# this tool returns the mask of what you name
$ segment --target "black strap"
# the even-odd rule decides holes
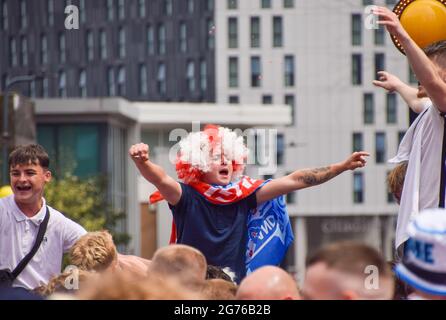
[[[40,225],[36,240],[31,250],[20,262],[17,266],[12,272],[14,279],[21,273],[29,262],[33,257],[37,251],[44,237],[47,227],[49,219],[50,214],[48,206],[46,208],[46,214],[44,219]]]
[[[446,173],[446,116],[443,112],[441,115],[443,117],[444,125],[443,142],[442,147],[441,168],[441,175],[439,197],[439,207],[441,208],[445,208],[445,203]]]

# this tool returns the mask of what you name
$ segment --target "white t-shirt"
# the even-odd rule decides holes
[[[395,247],[397,248],[408,239],[407,232],[407,228],[410,221],[421,211],[428,208],[435,208],[439,206],[440,183],[442,166],[441,162],[442,158],[442,148],[444,129],[444,123],[445,119],[440,115],[440,112],[435,106],[431,105],[423,111],[409,128],[400,145],[398,151],[397,156],[388,161],[391,163],[399,163],[403,161],[409,161],[404,183],[400,206],[398,215]]]
[[[61,271],[62,257],[63,253],[67,252],[78,239],[87,232],[85,229],[56,210],[48,206],[50,212],[50,216],[46,232],[43,240],[38,250],[32,259],[13,283],[13,287],[22,287],[28,289],[33,289],[48,282],[52,276],[59,274]],[[37,236],[40,224],[44,219],[46,212],[46,202],[43,198],[43,206],[36,216],[29,218],[20,210],[14,200],[14,194],[13,195],[0,199],[0,269],[8,269],[12,271],[25,256],[31,251]]]

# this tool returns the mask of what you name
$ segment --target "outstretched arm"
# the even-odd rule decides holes
[[[403,82],[396,76],[388,72],[384,71],[378,71],[379,80],[372,81],[375,86],[380,87],[390,92],[397,92],[405,101],[410,108],[416,113],[421,113],[425,108],[427,102],[431,100],[427,98],[418,98],[418,89],[410,86]]]
[[[423,85],[434,104],[441,112],[446,112],[446,81],[441,77],[439,68],[433,63],[411,38],[401,24],[396,14],[384,7],[377,7],[372,12],[380,17],[379,24],[386,26],[388,32],[396,37],[403,47],[411,66],[419,81]]]
[[[171,177],[167,175],[163,168],[151,162],[149,158],[149,146],[143,143],[139,143],[132,146],[129,150],[129,154],[140,172],[146,180],[155,185],[167,202],[172,205],[176,205],[179,201],[181,197],[182,191],[180,184]]]
[[[273,180],[257,191],[256,195],[257,203],[260,204],[267,201],[282,195],[301,189],[318,185],[330,180],[343,172],[347,170],[354,170],[358,168],[364,167],[366,163],[365,156],[369,156],[369,153],[365,152],[355,152],[346,160],[340,163],[334,164],[327,167],[320,168],[299,170],[294,172],[289,175]]]

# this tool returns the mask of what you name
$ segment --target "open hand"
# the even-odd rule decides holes
[[[400,40],[405,37],[409,37],[407,33],[401,24],[399,20],[397,15],[386,7],[382,7],[376,6],[371,12],[379,17],[378,24],[383,25],[386,27],[389,33],[395,36]]]
[[[145,162],[149,160],[149,146],[143,143],[139,143],[134,145],[129,149],[129,154],[133,161],[138,162]]]
[[[343,164],[346,170],[355,170],[355,169],[364,167],[366,164],[366,159],[363,157],[369,156],[371,155],[367,152],[362,151],[360,152],[354,152],[349,158],[345,160]]]

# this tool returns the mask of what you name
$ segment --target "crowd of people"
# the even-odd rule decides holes
[[[307,258],[306,271],[301,285],[279,265],[293,239],[283,195],[298,190],[322,184],[347,171],[365,167],[367,152],[355,152],[344,161],[320,168],[298,170],[284,177],[265,181],[242,176],[248,152],[242,137],[226,128],[210,126],[183,139],[175,163],[179,181],[167,175],[163,168],[150,160],[149,145],[141,143],[130,147],[129,155],[144,178],[159,190],[150,197],[151,203],[166,200],[173,215],[172,244],[158,249],[150,260],[118,253],[111,234],[106,231],[89,232],[47,204],[43,196],[45,186],[51,179],[48,153],[39,145],[19,146],[10,154],[9,161],[12,195],[0,200],[0,298],[99,299],[137,299],[272,300],[435,299],[446,299],[446,62],[446,40],[436,43],[423,50],[419,48],[402,26],[397,16],[386,8],[376,7],[373,13],[380,18],[379,23],[399,40],[420,83],[419,89],[411,88],[390,73],[382,71],[374,84],[390,91],[397,91],[419,115],[402,140],[397,156],[390,160],[397,165],[388,178],[388,185],[400,205],[395,245],[396,253],[394,262],[388,263],[379,251],[367,245],[349,241],[330,244]],[[275,227],[274,232],[261,234],[260,224],[266,220]],[[71,265],[61,274],[62,256],[67,251]]]

